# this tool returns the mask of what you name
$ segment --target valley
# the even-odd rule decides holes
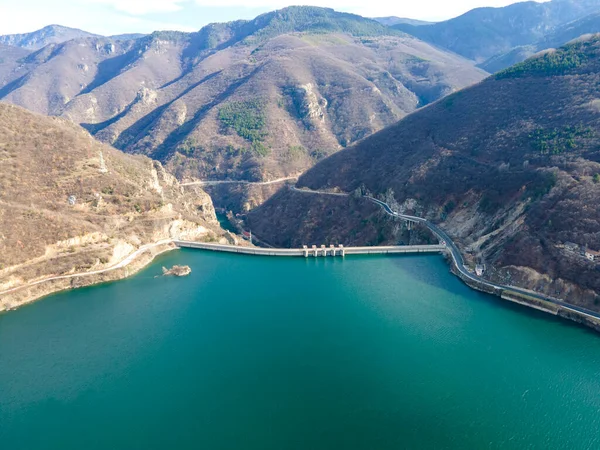
[[[28,176],[44,183],[45,202],[29,204],[40,216],[30,224],[56,219],[57,240],[50,231],[34,244],[28,262],[4,256],[5,287],[85,269],[104,271],[121,260],[103,254],[124,246],[130,252],[199,227],[201,239],[242,242],[221,228],[213,210],[235,217],[236,229],[252,230],[261,242],[278,247],[345,243],[359,246],[436,244],[436,237],[418,220],[411,228],[362,198],[369,195],[395,212],[417,216],[448,233],[470,268],[485,267],[489,282],[525,289],[595,311],[600,309],[597,283],[598,217],[591,205],[597,202],[599,114],[597,21],[600,5],[596,0],[555,0],[545,3],[528,2],[501,8],[478,8],[452,20],[433,23],[394,17],[370,19],[325,8],[292,6],[247,20],[210,24],[195,32],[164,31],[106,37],[54,24],[32,33],[0,36],[0,100],[56,119],[56,124],[79,123],[77,148],[106,148],[98,154],[135,161],[154,182],[154,194],[136,179],[138,194],[118,183],[102,187],[90,178],[90,166],[117,175],[102,160],[80,153],[76,172],[62,161],[59,146],[25,127],[8,144],[5,189],[5,204],[23,211],[22,170],[35,155],[15,151],[24,141],[26,149],[52,148],[55,154],[47,163],[70,182]],[[31,233],[15,220],[6,222],[6,235],[21,236]],[[21,109],[4,109],[9,131],[15,129],[13,114],[32,124]],[[85,216],[64,216],[58,192]],[[95,247],[105,253],[90,253],[80,265],[79,245]],[[302,188],[340,194],[319,198],[303,195]],[[116,239],[106,229],[127,233],[130,221],[136,223],[129,237]],[[75,242],[75,255],[63,254],[64,242]],[[78,264],[49,265],[55,256]],[[183,225],[167,232],[169,219]],[[26,245],[20,238],[6,246]],[[123,183],[135,172],[127,168]],[[567,47],[548,51],[574,39]]]
[[[340,9],[275,2],[281,9],[269,10],[269,2],[139,1],[21,1],[0,11],[0,165],[0,441],[11,450],[90,449],[324,450],[598,448],[600,333],[600,0],[527,1],[494,8],[491,0],[443,2],[329,2]]]

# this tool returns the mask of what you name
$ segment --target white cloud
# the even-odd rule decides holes
[[[219,0],[218,4],[213,0],[194,0],[197,5],[205,7],[217,7],[221,8],[226,7],[264,8],[280,8],[292,5],[305,5],[338,8],[342,7],[347,8],[359,7],[364,5],[364,0],[300,0],[296,2],[283,0]]]
[[[501,7],[514,3],[520,0],[422,0],[418,1],[410,0],[372,0],[368,1],[362,0],[299,0],[295,1],[283,0],[217,0],[194,0],[197,5],[208,8],[249,8],[278,9],[288,6],[298,4],[333,8],[337,10],[356,13],[367,17],[388,16],[394,15],[404,17],[437,19],[441,20],[451,18],[478,7],[483,6]],[[542,2],[548,0],[536,0]]]
[[[139,32],[146,33],[159,29],[175,29],[185,31],[196,30],[208,22],[233,20],[241,18],[251,18],[259,13],[296,4],[331,7],[337,10],[351,12],[367,17],[385,16],[392,15],[429,20],[441,20],[453,17],[475,7],[482,6],[503,6],[516,0],[322,0],[53,0],[0,0],[0,34],[19,33],[33,31],[46,25],[55,23],[73,27],[100,34],[114,34],[130,32]]]
[[[112,7],[119,11],[135,15],[140,15],[152,13],[161,13],[178,11],[182,9],[182,4],[187,2],[189,0],[87,0],[88,3],[91,3],[107,5]]]
[[[57,9],[53,3],[44,0],[22,0],[8,7],[0,4],[0,26],[1,34],[6,34],[30,32],[51,24],[58,24],[70,27],[79,28],[96,34],[107,35],[125,33],[149,33],[156,30],[170,30],[195,31],[199,28],[179,23],[165,14],[165,21],[159,14],[157,18],[140,15],[136,16],[122,12],[116,11],[111,7],[98,3],[98,0],[62,0],[62,9]]]

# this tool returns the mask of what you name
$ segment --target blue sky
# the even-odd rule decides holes
[[[250,19],[264,12],[296,4],[306,4],[328,7],[369,17],[380,16],[397,16],[428,20],[442,20],[459,15],[473,8],[481,6],[504,6],[515,2],[515,0],[318,0],[302,0],[298,2],[283,0],[0,0],[0,34],[6,34],[32,31],[49,24],[58,24],[82,29],[104,35],[132,32],[147,32],[166,29],[188,31],[196,30],[211,22],[221,22],[239,19]]]

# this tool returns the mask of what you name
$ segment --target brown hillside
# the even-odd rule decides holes
[[[483,261],[493,269],[489,275],[499,280],[535,289],[598,309],[600,289],[600,261],[592,262],[563,246],[568,242],[600,251],[600,84],[600,38],[594,38],[527,61],[411,115],[397,124],[322,162],[303,176],[297,184],[315,189],[338,189],[349,193],[359,188],[394,198],[399,208],[425,216],[449,232],[472,262]],[[337,209],[335,219],[325,213],[333,207],[319,203],[307,205],[290,216],[284,213],[296,202],[306,202],[298,192],[282,191],[260,208],[250,214],[249,222],[256,234],[268,236],[274,244],[299,244],[307,238],[304,229],[298,227],[296,217],[314,216],[313,228],[328,229],[348,217],[347,224],[357,237],[346,234],[346,244],[371,242],[382,227],[364,236],[365,223],[351,218],[352,206]],[[392,232],[381,242],[394,242],[399,239]]]
[[[43,117],[14,106],[0,103],[0,292],[45,277],[107,268],[117,263],[142,245],[173,237],[208,239],[220,238],[224,233],[218,226],[210,198],[200,189],[187,188],[185,194],[174,178],[166,173],[160,164],[142,156],[130,156],[94,140],[85,130],[64,119]],[[0,307],[5,306],[6,298],[0,297]],[[100,160],[104,159],[105,172]]]
[[[143,153],[164,163],[178,178],[267,180],[300,173],[324,157],[391,124],[420,107],[456,90],[481,80],[486,74],[461,58],[368,19],[321,8],[294,7],[261,16],[252,21],[210,25],[195,33],[160,32],[135,40],[125,41],[97,38],[79,39],[46,47],[21,61],[23,68],[0,79],[0,98],[40,113],[63,116],[82,124],[98,138],[129,153]]]

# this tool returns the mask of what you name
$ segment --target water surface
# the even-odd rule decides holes
[[[551,316],[472,291],[449,273],[441,256],[317,258],[270,258],[181,250],[161,257],[155,264],[129,280],[58,294],[0,317],[0,448],[5,449],[220,449],[278,450],[289,449],[449,449],[600,448],[600,340],[597,334]],[[194,272],[187,278],[158,277],[162,265],[189,264]]]

